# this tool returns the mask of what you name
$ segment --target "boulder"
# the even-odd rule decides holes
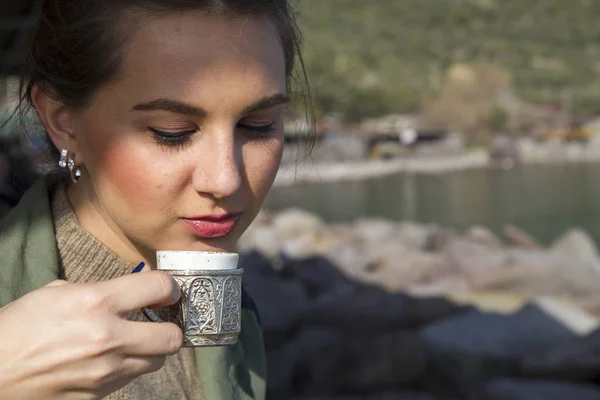
[[[362,281],[366,283],[375,284],[387,290],[395,292],[406,289],[411,286],[422,283],[430,282],[446,272],[447,266],[443,257],[439,254],[425,252],[398,244],[384,243],[383,244],[371,247],[367,254],[369,261],[364,270],[357,277]]]
[[[487,277],[495,272],[504,268],[509,261],[507,252],[504,249],[493,246],[483,244],[462,238],[454,238],[446,244],[443,250],[443,255],[448,266],[472,282],[476,282]]]
[[[306,292],[312,300],[325,293],[331,293],[348,285],[356,285],[356,282],[350,279],[336,266],[330,261],[323,257],[310,257],[312,258],[294,259],[284,258],[279,277],[288,281],[300,282],[304,287]]]
[[[504,236],[507,243],[509,245],[526,249],[541,250],[543,247],[536,239],[527,233],[515,226],[511,225],[507,225],[504,229]]]
[[[555,251],[549,252],[515,248],[507,251],[508,257],[508,264],[503,268],[491,271],[487,274],[481,274],[472,281],[473,287],[479,290],[506,290],[531,296],[562,296],[585,297],[597,292],[597,283],[600,277],[593,269],[589,267],[589,263],[576,258],[568,259],[565,255]]]
[[[239,264],[244,270],[243,280],[245,289],[253,300],[260,316],[261,324],[266,336],[277,337],[293,329],[301,323],[309,310],[309,298],[303,283],[296,280],[282,279],[279,273],[272,268],[269,261],[261,254],[254,252],[241,256]]]
[[[423,250],[430,252],[440,252],[444,247],[451,239],[455,234],[452,230],[444,229],[433,224],[430,228]]]
[[[387,220],[379,219],[372,219],[362,218],[355,221],[353,225],[353,232],[356,237],[367,243],[371,243],[375,244],[383,241],[387,241],[391,238],[398,238],[398,227],[396,223]]]
[[[503,247],[503,243],[492,231],[487,228],[480,226],[471,227],[466,233],[465,237],[470,240],[476,243],[489,247],[499,249]]]
[[[302,396],[294,397],[289,400],[437,400],[428,393],[409,390],[390,390],[388,391],[367,393],[363,393],[354,395],[343,395],[321,396]]]
[[[549,380],[553,379],[562,380],[584,381],[597,379],[600,371],[600,330],[597,330],[586,336],[566,343],[561,345],[525,355],[519,362],[519,371],[522,376],[533,378]]]
[[[457,276],[445,275],[443,276],[438,276],[429,282],[425,282],[413,284],[406,288],[404,292],[413,296],[420,297],[445,296],[450,293],[462,293],[471,291],[471,284],[463,277]]]
[[[561,382],[541,381],[530,381],[518,379],[498,379],[489,383],[481,390],[474,394],[470,398],[481,400],[563,400],[567,399],[578,400],[596,400],[600,399],[600,387],[589,385],[578,385]]]
[[[367,251],[367,247],[361,239],[354,236],[350,236],[332,245],[327,251],[325,255],[330,260],[344,272],[347,276],[357,279],[361,279],[370,261],[370,255]]]
[[[428,382],[436,384],[434,388],[448,394],[464,398],[467,394],[465,389],[477,386],[492,378],[500,376],[509,376],[517,371],[519,359],[530,352],[541,351],[567,343],[577,337],[570,330],[534,306],[526,306],[519,312],[509,316],[475,311],[439,321],[422,328],[420,334],[424,341],[430,365],[430,374]]]
[[[384,331],[417,328],[438,320],[473,310],[467,306],[459,306],[443,298],[413,298],[403,294],[392,294],[373,286],[360,285],[339,288],[322,295],[312,303],[307,323],[316,326],[336,327],[345,331],[349,334],[376,334]]]
[[[287,381],[295,393],[306,396],[333,395],[340,393],[361,393],[379,390],[386,387],[415,383],[424,375],[426,363],[420,340],[415,333],[404,331],[374,333],[367,336],[354,335],[342,330],[314,328],[305,328],[282,349],[277,351],[286,356],[282,361],[281,356],[269,354],[269,367],[278,369],[276,361],[290,363],[291,367],[285,365],[278,371],[272,371],[277,380]],[[281,377],[281,371],[292,371],[293,376]],[[283,390],[279,390],[279,398],[288,398],[283,396]],[[277,383],[275,387],[286,387]],[[270,368],[269,377],[273,376]]]
[[[315,256],[319,254],[319,251],[317,247],[317,238],[315,232],[307,232],[284,241],[281,244],[280,250],[283,255],[289,258],[302,259]]]
[[[398,229],[399,234],[402,242],[411,248],[421,250],[425,250],[431,239],[431,236],[436,227],[410,222],[400,222]]]
[[[257,251],[272,259],[278,257],[281,251],[282,244],[281,239],[277,231],[272,226],[257,224],[253,224],[240,238],[237,244],[237,252],[244,252]]]
[[[579,307],[565,300],[560,300],[549,296],[547,297],[541,297],[534,299],[533,303],[539,307],[547,314],[559,321],[565,326],[578,335],[586,335],[592,332],[599,327],[599,323],[598,319]]]
[[[574,266],[586,272],[594,274],[600,279],[600,258],[598,254],[596,246],[592,238],[584,231],[580,229],[572,229],[554,242],[551,248],[552,252],[561,256],[565,259],[567,263],[563,268],[571,268]]]
[[[272,225],[281,240],[284,241],[315,232],[315,231],[324,227],[325,225],[324,221],[316,215],[300,209],[292,208],[280,212],[273,218]]]

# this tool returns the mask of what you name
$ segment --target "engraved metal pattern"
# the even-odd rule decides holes
[[[241,299],[241,283],[239,286],[236,278],[230,277],[225,279],[224,290],[228,295],[223,297],[222,325],[221,325],[224,332],[236,332],[240,330],[240,324],[241,302],[236,301],[236,299]]]
[[[171,307],[161,309],[154,313],[161,320],[175,323],[181,327],[184,333],[184,346],[190,347],[203,346],[216,346],[233,344],[237,342],[241,327],[242,268],[234,270],[195,271],[185,270],[169,270],[165,271],[172,275],[181,288],[181,300]]]

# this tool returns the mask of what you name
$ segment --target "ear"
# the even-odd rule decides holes
[[[31,98],[39,116],[42,121],[51,140],[58,149],[68,148],[71,151],[76,151],[77,143],[74,129],[75,121],[75,111],[52,97],[35,85],[32,89]]]

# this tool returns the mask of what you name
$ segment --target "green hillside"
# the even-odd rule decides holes
[[[300,22],[305,34],[305,57],[317,104],[321,110],[341,112],[346,118],[356,120],[366,116],[374,116],[390,112],[406,112],[416,110],[439,89],[446,70],[453,64],[461,62],[484,62],[502,66],[512,74],[515,90],[524,100],[539,103],[558,103],[567,95],[572,97],[576,113],[587,113],[600,111],[600,1],[596,0],[299,0]]]

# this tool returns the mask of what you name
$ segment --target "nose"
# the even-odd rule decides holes
[[[241,148],[237,147],[233,131],[226,132],[211,134],[206,134],[201,142],[199,151],[196,156],[193,183],[194,189],[199,193],[211,196],[218,199],[226,198],[236,193],[240,188],[242,184],[242,165]]]

